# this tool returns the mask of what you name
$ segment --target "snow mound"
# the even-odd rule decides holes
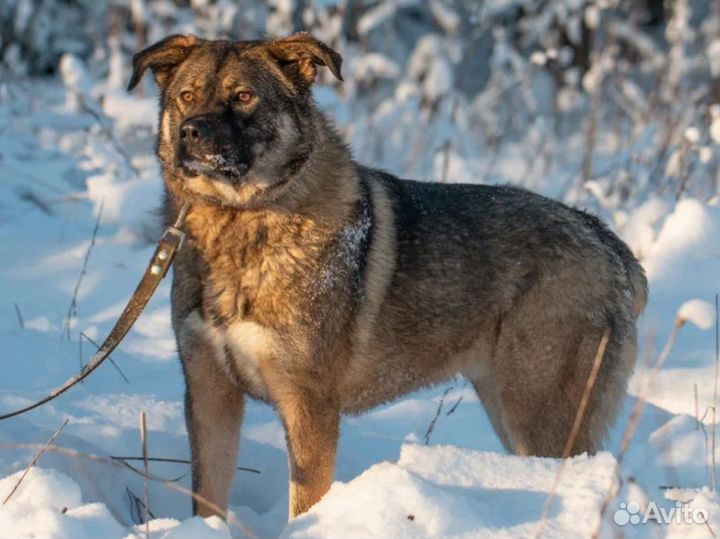
[[[61,539],[133,539],[145,537],[145,525],[139,525],[129,529],[119,523],[104,503],[83,503],[79,485],[65,474],[56,470],[33,467],[6,505],[0,505],[0,539],[46,538]],[[219,517],[200,518],[195,516],[181,523],[174,519],[161,518],[149,521],[151,539],[230,539],[231,535],[227,524]],[[20,471],[0,480],[0,500],[4,500],[15,486],[23,472]]]
[[[28,537],[50,537],[58,539],[88,539],[99,538],[108,539],[127,537],[127,530],[118,523],[103,503],[94,503],[83,505],[79,486],[66,475],[53,469],[43,469],[35,467],[30,470],[16,491],[5,505],[0,505],[0,538],[17,539]],[[0,480],[0,499],[4,500],[16,485],[23,472],[21,471]]]
[[[673,211],[666,218],[644,264],[650,281],[659,277],[682,276],[690,266],[696,265],[697,261],[720,257],[720,244],[716,241],[720,234],[720,209],[709,206],[694,198],[686,198],[679,201]]]
[[[398,464],[386,462],[375,465],[348,483],[335,483],[329,493],[307,513],[290,522],[282,536],[289,539],[353,537],[372,538],[436,538],[465,537],[469,532],[474,537],[505,537],[532,536],[560,466],[560,461],[555,459],[528,458],[469,450],[451,446],[430,447],[404,444]],[[611,483],[615,460],[608,452],[590,457],[584,455],[568,460],[557,493],[557,501],[547,521],[546,536],[581,537],[590,535],[597,523],[598,510]],[[587,515],[582,519],[577,519],[578,514]]]
[[[173,528],[166,534],[162,536],[162,539],[231,539],[231,535],[227,525],[220,517],[211,517],[204,519],[196,516],[185,521],[177,527]]]

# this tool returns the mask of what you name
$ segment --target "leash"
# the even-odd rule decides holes
[[[89,362],[82,368],[78,374],[70,378],[63,384],[54,389],[44,398],[30,405],[12,412],[0,415],[0,421],[23,414],[39,407],[61,395],[87,377],[105,361],[119,344],[139,317],[161,281],[165,276],[176,254],[183,244],[186,235],[181,229],[189,209],[189,202],[184,202],[174,223],[166,229],[136,289],[119,318],[104,341]]]

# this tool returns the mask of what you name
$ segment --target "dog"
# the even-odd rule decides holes
[[[173,35],[134,55],[130,91],[150,69],[161,92],[157,152],[165,179],[165,221],[173,223],[183,202],[191,203],[184,226],[188,239],[175,260],[172,290],[172,322],[186,382],[185,410],[191,450],[195,514],[209,516],[226,507],[233,477],[245,396],[272,404],[286,431],[290,473],[289,516],[305,513],[331,486],[341,415],[359,413],[413,391],[461,374],[471,382],[506,450],[522,455],[561,457],[604,334],[610,335],[572,453],[597,451],[621,404],[636,357],[636,322],[647,300],[647,282],[642,268],[627,246],[594,216],[516,187],[409,181],[356,163],[339,134],[312,99],[312,85],[322,65],[341,81],[341,55],[307,33],[298,33],[284,39],[234,42]]]

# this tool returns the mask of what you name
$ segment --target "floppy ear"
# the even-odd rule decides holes
[[[148,47],[133,56],[133,72],[127,90],[129,91],[136,87],[140,81],[146,69],[150,68],[159,87],[163,87],[177,67],[189,56],[193,48],[202,41],[194,35],[172,35]]]
[[[327,66],[335,77],[339,80],[343,80],[341,73],[342,58],[340,54],[306,32],[300,32],[283,39],[270,42],[267,49],[278,61],[283,69],[291,79],[309,85],[313,83],[316,75],[316,66]]]

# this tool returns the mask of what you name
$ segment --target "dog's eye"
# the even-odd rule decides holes
[[[188,91],[182,91],[180,95],[181,100],[187,103],[188,103],[192,102],[195,98],[194,94],[192,92]]]
[[[234,96],[234,101],[236,102],[243,103],[247,103],[251,101],[253,97],[252,93],[248,91],[238,91]]]

